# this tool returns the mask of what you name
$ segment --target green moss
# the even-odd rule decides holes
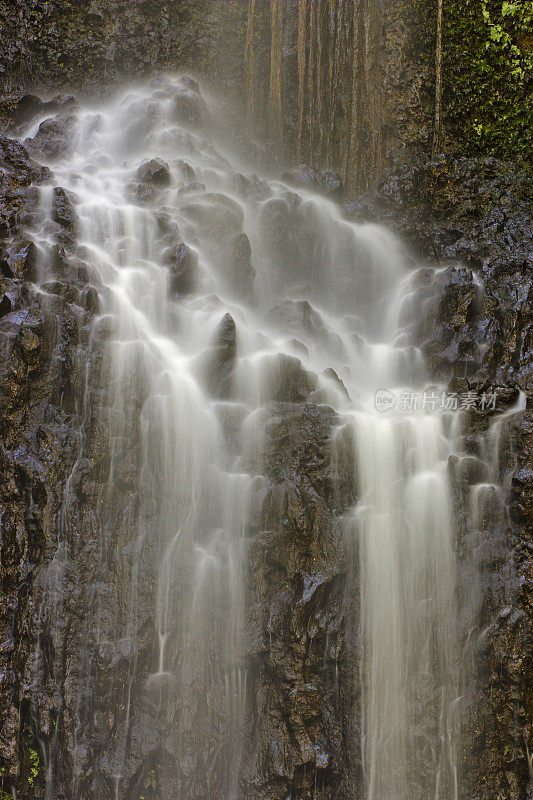
[[[29,769],[28,782],[31,788],[33,787],[35,782],[39,775],[40,771],[40,760],[38,751],[31,748],[29,750],[30,771]]]
[[[469,145],[505,157],[530,157],[531,133],[533,124],[531,90],[533,75],[533,60],[531,46],[533,35],[533,4],[529,2],[496,2],[492,0],[450,0],[450,9],[445,30],[446,40],[445,60],[450,78],[446,95],[452,119],[463,128]]]
[[[444,66],[444,84],[443,107],[445,121],[451,131],[456,133],[467,154],[488,153],[502,158],[527,161],[531,159],[533,116],[532,86],[533,80],[533,2],[526,0],[444,0],[443,54]],[[421,0],[418,4],[423,45],[418,55],[426,64],[433,59],[436,0]]]

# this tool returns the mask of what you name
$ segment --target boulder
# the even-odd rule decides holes
[[[197,253],[181,241],[180,243],[171,246],[165,251],[164,258],[164,263],[169,269],[169,289],[172,295],[180,295],[188,293],[193,289],[196,277],[198,262],[198,258]]]
[[[237,351],[237,338],[235,322],[230,314],[226,313],[220,322],[215,333],[213,346],[208,352],[206,360],[205,373],[206,384],[211,395],[218,398],[227,398],[231,396],[231,377],[235,363]]]
[[[201,195],[196,199],[185,202],[182,208],[183,213],[198,227],[200,231],[211,240],[217,243],[226,235],[237,233],[241,230],[244,219],[244,213],[239,204],[230,198],[220,193],[209,192]],[[188,200],[185,195],[184,201]]]
[[[248,237],[245,233],[241,232],[240,233],[230,234],[224,238],[222,248],[222,258],[223,268],[225,273],[224,277],[227,284],[241,296],[247,296],[251,293],[256,273],[251,263],[251,245]]]
[[[174,120],[180,124],[195,127],[199,125],[205,117],[206,113],[206,104],[196,91],[181,91],[177,93],[173,102],[172,112]]]
[[[68,158],[72,153],[72,129],[76,119],[74,115],[66,113],[62,113],[54,117],[43,121],[40,125],[37,133],[33,139],[26,139],[25,143],[29,151],[33,155],[50,160],[57,160],[63,158]]]
[[[136,173],[137,179],[142,183],[151,185],[159,188],[163,188],[169,185],[171,181],[171,176],[168,164],[160,159],[156,158],[145,162],[139,167]]]
[[[69,193],[60,187],[55,187],[53,193],[53,205],[52,216],[53,220],[71,232],[74,231],[77,221],[77,216],[73,207],[74,197]]]

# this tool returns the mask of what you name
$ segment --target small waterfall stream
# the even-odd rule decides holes
[[[358,619],[361,659],[353,668],[362,685],[362,761],[365,800],[459,799],[461,658],[458,651],[454,525],[447,462],[458,446],[458,413],[441,407],[442,386],[425,388],[421,355],[410,343],[402,311],[411,286],[399,244],[384,228],[347,223],[333,202],[255,175],[232,150],[216,123],[216,102],[203,99],[195,82],[187,78],[162,78],[145,87],[130,89],[105,106],[79,111],[72,156],[53,165],[55,182],[69,192],[78,217],[77,251],[102,299],[91,337],[104,343],[87,375],[86,402],[103,438],[107,477],[98,494],[99,555],[95,579],[114,573],[117,596],[96,592],[88,615],[101,636],[96,646],[139,666],[147,633],[136,629],[136,611],[150,602],[158,652],[154,663],[144,664],[146,698],[168,722],[166,748],[190,763],[191,782],[180,798],[237,797],[248,693],[253,690],[243,656],[247,605],[247,524],[255,490],[262,477],[250,470],[251,453],[260,451],[266,409],[271,401],[326,404],[337,411],[340,429],[352,431],[357,503],[343,518],[347,546],[358,553],[361,602]],[[126,797],[133,778],[124,772],[128,752],[136,747],[128,687],[133,667],[128,667],[124,692],[125,715],[114,750],[104,758],[106,772],[114,775],[116,798]],[[69,532],[48,572],[49,604],[61,603],[58,585],[85,532]],[[81,781],[89,766],[81,739],[73,744],[75,766],[71,800],[82,798]],[[80,673],[89,664],[88,627],[73,658]],[[61,754],[49,754],[47,799],[55,800],[54,778]],[[55,278],[53,263],[43,256],[40,292]],[[405,398],[414,392],[431,396],[424,409],[412,409]],[[479,485],[472,499],[474,522],[489,487]],[[215,763],[206,763],[215,739],[221,743]],[[154,587],[145,581],[146,564],[153,562]],[[35,238],[44,254],[48,244],[45,230]],[[419,770],[421,758],[433,764],[431,776]],[[117,513],[131,494],[126,517]],[[64,514],[73,502],[67,485]],[[51,204],[44,189],[41,204]]]

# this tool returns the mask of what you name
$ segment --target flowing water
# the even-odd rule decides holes
[[[424,389],[422,359],[400,322],[411,289],[400,246],[390,233],[378,226],[349,224],[331,201],[258,177],[222,137],[214,100],[204,101],[190,78],[166,78],[126,92],[104,107],[83,109],[78,115],[72,155],[54,165],[54,182],[70,192],[79,220],[77,251],[102,299],[91,337],[105,345],[87,373],[85,416],[98,417],[106,452],[106,479],[98,494],[100,543],[97,574],[121,571],[120,632],[112,638],[107,617],[114,598],[96,591],[91,614],[100,633],[99,651],[134,651],[133,664],[141,659],[143,633],[135,629],[137,609],[153,597],[157,660],[147,667],[145,693],[172,721],[169,748],[185,754],[206,779],[193,796],[207,796],[212,765],[204,762],[215,728],[223,740],[224,787],[219,796],[239,798],[239,770],[249,683],[243,652],[247,573],[246,530],[255,477],[249,472],[250,453],[261,449],[262,409],[271,401],[302,400],[332,406],[353,434],[357,504],[342,518],[348,547],[358,553],[360,596],[360,660],[352,678],[362,683],[362,760],[365,800],[458,798],[459,725],[456,712],[460,679],[457,663],[453,518],[446,465],[454,446],[457,415],[430,400],[422,410],[409,408],[408,392]],[[61,618],[59,584],[79,532],[69,531],[68,511],[76,501],[67,484],[63,537],[48,575],[49,601]],[[116,798],[125,795],[124,766],[131,748],[130,670],[125,677],[125,717],[111,767]],[[83,746],[71,743],[76,761],[71,800],[81,797],[80,781],[87,768]],[[149,159],[162,159],[145,182],[140,184],[136,170]],[[55,277],[53,263],[42,259],[41,293]],[[54,798],[54,776],[60,765],[52,753],[49,758],[48,798]],[[153,594],[141,575],[149,558],[155,562]],[[203,713],[192,721],[185,700],[200,697]],[[392,392],[397,403],[376,407],[376,392],[387,399]],[[133,494],[127,517],[117,515],[128,493]],[[42,207],[50,207],[50,190],[44,189]],[[81,636],[80,652],[91,649]]]

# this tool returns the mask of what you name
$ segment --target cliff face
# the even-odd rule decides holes
[[[37,187],[49,178],[49,171],[33,162],[21,144],[4,137],[0,138],[0,225],[2,238],[0,328],[2,347],[1,395],[2,405],[2,446],[1,450],[2,520],[1,558],[2,572],[1,628],[2,632],[2,729],[0,743],[4,792],[16,780],[23,798],[39,790],[39,775],[34,762],[41,762],[40,747],[28,716],[28,701],[32,688],[32,675],[25,672],[25,666],[43,647],[43,658],[47,658],[45,641],[36,642],[36,629],[42,609],[34,586],[43,565],[49,562],[60,541],[67,477],[77,456],[81,426],[78,405],[83,395],[83,383],[77,363],[83,363],[86,316],[91,314],[90,297],[83,272],[68,268],[61,262],[72,236],[67,219],[57,224],[55,255],[64,278],[52,292],[49,303],[35,296],[30,283],[35,280],[38,255],[35,245],[24,235],[25,227],[33,227],[38,211]]]
[[[110,627],[123,612],[112,574],[101,571],[101,521],[96,510],[106,476],[106,424],[92,420],[90,408],[102,398],[86,394],[89,343],[94,369],[99,370],[99,337],[105,341],[105,327],[89,342],[90,321],[98,308],[98,294],[76,252],[76,219],[65,193],[54,191],[53,255],[61,279],[46,288],[46,296],[32,292],[37,254],[25,231],[38,223],[37,190],[50,176],[17,141],[0,137],[0,258],[1,536],[1,675],[0,786],[22,798],[42,797],[44,753],[62,753],[57,796],[66,798],[75,779],[87,798],[113,796],[114,753],[122,747],[127,687],[131,698],[140,698],[156,649],[153,628],[155,554],[146,554],[145,590],[137,612],[138,629],[144,632],[137,652],[99,650],[95,645],[95,625]],[[354,501],[350,447],[333,448],[334,414],[325,408],[298,402],[272,404],[262,467],[268,481],[252,520],[246,654],[253,688],[241,776],[245,797],[259,800],[292,798],[353,798],[359,778],[360,700],[356,673],[358,601],[356,584],[357,554],[347,549],[336,517]],[[531,392],[531,182],[513,167],[491,159],[456,159],[411,165],[428,145],[427,74],[406,71],[412,34],[398,4],[388,6],[384,59],[390,66],[385,83],[397,137],[391,135],[390,163],[409,162],[386,177],[376,190],[344,205],[347,216],[358,221],[379,221],[392,226],[432,269],[419,272],[416,287],[414,336],[423,349],[431,375],[459,391],[498,389],[500,410],[511,410],[521,391]],[[471,638],[471,657],[481,668],[468,688],[466,800],[527,800],[529,788],[528,756],[533,750],[533,540],[533,417],[529,406],[504,420],[497,450],[497,473],[509,512],[487,499],[475,558],[482,577],[480,594],[471,596],[472,547],[467,534],[467,483],[479,481],[488,415],[470,412],[463,434],[474,463],[470,475],[452,473],[459,535],[463,639]],[[3,67],[13,88],[23,85],[106,91],[124,76],[188,63],[212,45],[197,3],[46,3],[0,6],[6,25]],[[128,770],[128,798],[163,798],[178,769],[185,790],[198,785],[194,766],[185,750],[177,767],[163,748],[153,748],[173,726],[162,712],[164,693],[140,700]],[[41,131],[33,155],[36,159],[67,149],[73,101],[64,97],[44,109],[55,120]],[[116,512],[116,537],[123,536],[135,512],[137,452],[131,449],[131,469],[120,477],[125,491]],[[15,96],[2,104],[3,125],[13,132],[22,121],[44,110],[39,99]],[[109,614],[97,619],[92,610],[97,596],[106,598]],[[193,716],[201,699],[191,694],[184,709]],[[53,579],[58,587],[53,603],[43,603]],[[53,628],[58,648],[42,631]],[[98,781],[89,767],[98,763]]]
[[[240,114],[227,115],[231,125],[241,134],[246,90],[244,63],[248,2],[173,0],[136,0],[130,4],[117,0],[65,3],[60,0],[34,0],[20,4],[0,3],[0,21],[4,46],[0,58],[0,68],[6,92],[31,89],[47,94],[49,90],[101,96],[126,81],[153,74],[157,70],[189,69],[206,76]],[[433,113],[433,68],[430,58],[420,60],[418,50],[431,51],[431,32],[419,25],[426,12],[408,2],[387,0],[372,7],[361,3],[361,25],[366,31],[366,47],[355,63],[352,44],[357,35],[350,3],[340,2],[334,15],[335,31],[329,21],[307,19],[303,141],[302,157],[316,166],[331,166],[345,174],[360,171],[357,187],[374,185],[385,169],[426,156],[430,149]],[[275,157],[292,161],[296,158],[298,133],[298,85],[297,68],[298,2],[292,0],[283,3],[283,43],[280,66],[282,106],[283,148]],[[255,98],[253,128],[260,139],[267,142],[271,125],[267,114],[270,73],[271,22],[268,5],[257,3],[253,23],[252,87]],[[355,133],[353,89],[354,81],[361,87],[358,95],[362,125],[358,124],[356,153],[350,143]]]
[[[135,0],[129,3],[118,0],[74,0],[67,2],[60,0],[30,0],[22,3],[0,2],[0,26],[3,44],[0,66],[4,89],[16,91],[30,87],[41,91],[69,89],[99,95],[114,88],[123,81],[152,74],[155,70],[191,66],[199,67],[206,49],[206,4],[182,0]]]

